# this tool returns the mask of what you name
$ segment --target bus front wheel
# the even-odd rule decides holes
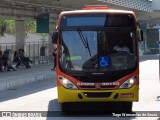
[[[70,110],[70,104],[68,103],[61,103],[61,108],[62,112],[69,112]]]
[[[123,107],[123,110],[126,112],[132,112],[132,108],[133,104],[132,102],[124,102],[122,103]]]

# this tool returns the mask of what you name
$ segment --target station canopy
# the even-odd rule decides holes
[[[54,12],[58,13],[65,10],[75,10],[80,9],[85,5],[108,5],[109,8],[113,9],[130,10],[135,12],[137,16],[138,19],[141,20],[157,19],[157,13],[154,14],[152,10],[150,2],[147,0],[1,0],[0,7],[0,14],[1,18],[5,15],[11,16],[12,14],[11,10],[14,9],[14,12],[16,16],[16,9],[17,11],[17,12],[29,17],[35,17],[35,13],[36,14],[44,12]],[[3,12],[8,10],[5,9],[9,9],[8,12]],[[31,14],[29,12],[33,12],[32,13],[34,12],[34,14]],[[28,12],[25,11],[30,11]]]

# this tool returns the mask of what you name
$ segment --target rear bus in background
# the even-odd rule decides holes
[[[71,103],[78,102],[118,102],[122,103],[123,109],[125,111],[132,111],[132,102],[138,101],[139,91],[139,72],[138,33],[138,29],[136,19],[134,12],[130,11],[118,10],[112,10],[107,7],[103,6],[85,6],[82,10],[70,11],[61,12],[59,16],[57,32],[59,36],[56,35],[57,52],[56,79],[58,94],[58,102],[60,102],[62,106],[62,111],[69,111],[69,107]],[[116,50],[115,46],[121,42],[122,40],[127,48],[127,52],[125,49],[121,50]]]

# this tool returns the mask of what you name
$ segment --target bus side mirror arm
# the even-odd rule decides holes
[[[138,34],[138,38],[139,42],[144,41],[143,36],[143,32],[140,28],[140,26],[139,22],[137,22]]]
[[[144,41],[143,36],[143,32],[144,31],[140,30],[140,35],[141,39],[140,37],[141,41]]]
[[[52,42],[53,44],[57,44],[58,34],[58,32],[53,32],[52,38]]]

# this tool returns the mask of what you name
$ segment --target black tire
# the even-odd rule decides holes
[[[69,112],[70,110],[70,104],[68,103],[61,103],[61,111],[64,112]]]
[[[132,112],[132,108],[133,104],[132,102],[124,102],[122,103],[123,107],[123,111],[126,112]]]

